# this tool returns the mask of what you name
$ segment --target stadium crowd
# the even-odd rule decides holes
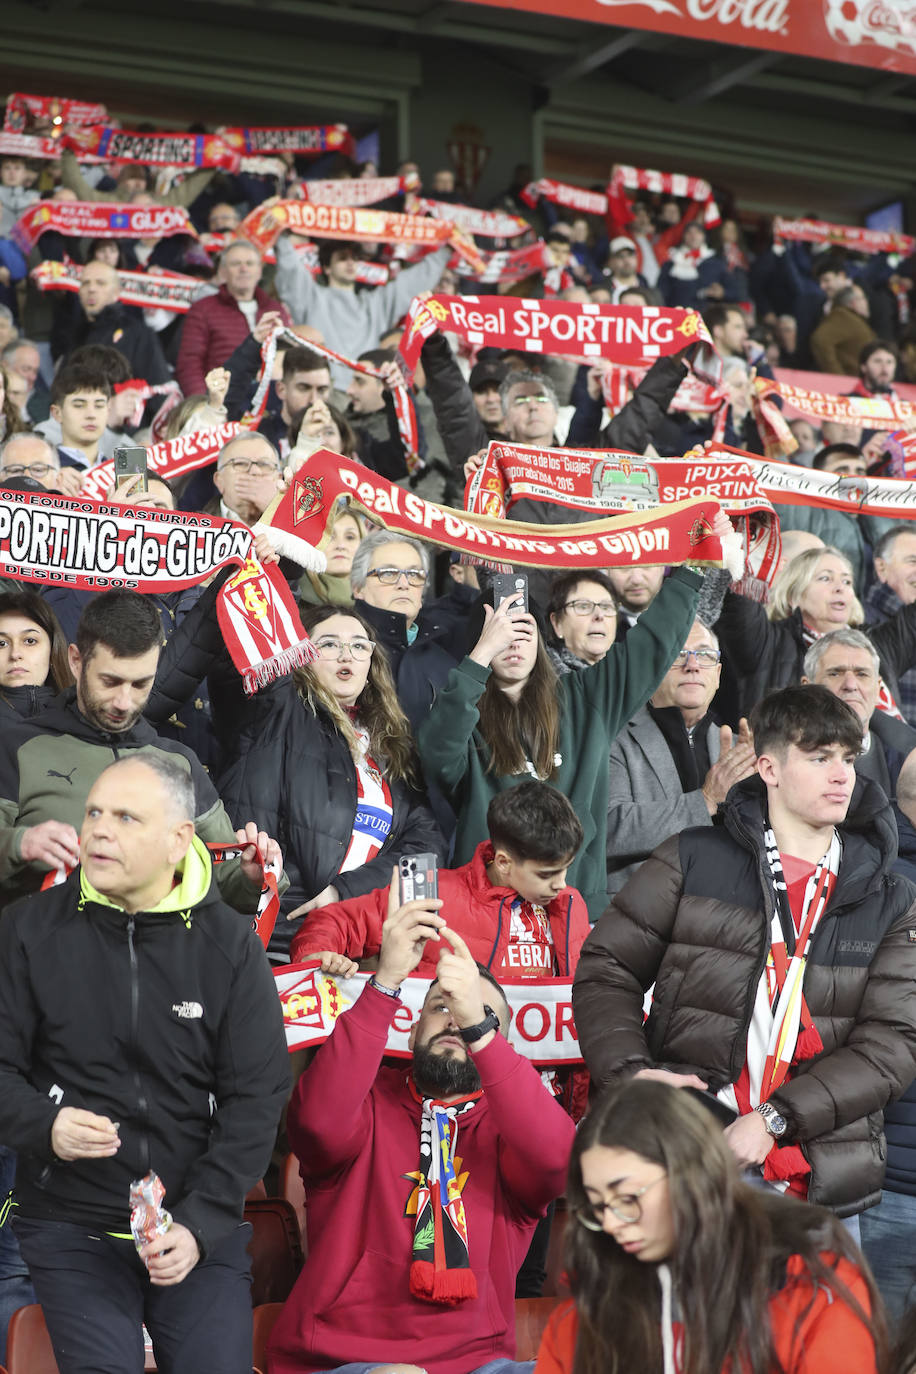
[[[86,160],[70,145],[56,158],[0,154],[0,515],[30,494],[77,498],[120,450],[210,441],[209,461],[175,476],[110,476],[96,494],[130,520],[178,511],[235,521],[296,606],[313,653],[249,693],[224,628],[226,576],[139,592],[4,575],[0,584],[0,1342],[12,1371],[25,1313],[40,1305],[61,1374],[142,1370],[144,1325],[162,1374],[245,1374],[253,1368],[248,1198],[294,1194],[307,1251],[257,1356],[264,1374],[519,1374],[536,1355],[516,1348],[519,1303],[537,1298],[538,1374],[772,1374],[912,1374],[916,1363],[916,639],[916,497],[891,516],[775,499],[781,565],[749,580],[727,513],[712,520],[725,567],[672,562],[511,569],[393,527],[342,500],[327,514],[319,564],[270,539],[271,512],[323,449],[425,501],[459,507],[493,440],[534,450],[623,452],[647,466],[712,442],[761,459],[775,452],[760,385],[800,371],[827,396],[902,404],[896,430],[793,413],[780,456],[837,482],[906,479],[910,430],[899,386],[916,380],[916,251],[855,251],[710,214],[708,200],[646,185],[623,197],[616,167],[599,213],[521,168],[486,213],[451,171],[403,163],[389,176],[344,154],[270,153],[228,170]],[[706,382],[695,341],[630,377],[595,348],[578,358],[433,331],[411,376],[399,345],[414,301],[473,294],[594,308],[699,311],[722,373]],[[475,227],[476,269],[456,236],[427,246],[291,232],[284,205],[326,201]],[[320,1046],[289,1054],[276,978],[291,964],[315,966],[319,998],[344,1005]],[[534,1063],[523,1047],[517,988],[550,1019],[569,981],[581,1059]],[[596,517],[561,500],[509,504],[508,517],[548,527]],[[66,232],[53,207],[76,204],[118,211],[101,237]],[[172,206],[187,230],[152,237],[130,210]],[[276,871],[279,914],[268,939],[259,936],[267,872]],[[44,202],[51,218],[32,236],[22,227]],[[401,885],[436,867],[435,892]],[[277,215],[269,242],[251,229]],[[409,1033],[393,1059],[390,1027]]]

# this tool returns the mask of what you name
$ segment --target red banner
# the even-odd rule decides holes
[[[3,128],[7,130],[26,132],[48,132],[61,129],[66,125],[86,125],[104,122],[107,118],[107,111],[104,105],[57,97],[36,96],[15,92],[7,96]]]
[[[10,237],[27,256],[43,232],[53,230],[67,236],[78,236],[112,238],[156,238],[182,234],[198,236],[185,208],[168,205],[134,206],[117,203],[66,201],[40,201],[25,212],[13,227]]]
[[[757,48],[916,75],[916,46],[912,6],[895,0],[463,0],[509,10],[557,15],[567,21],[575,20],[627,29],[642,29],[752,49]]]
[[[916,240],[911,236],[892,232],[806,219],[792,220],[776,217],[773,222],[773,234],[775,239],[838,245],[851,251],[863,253],[887,253],[910,254],[916,246]]]
[[[603,357],[628,366],[648,366],[662,356],[674,355],[696,341],[711,342],[702,317],[693,310],[646,306],[617,306],[563,301],[525,300],[520,298],[434,295],[425,300],[413,300],[399,349],[406,371],[412,377],[424,341],[438,330],[457,334],[474,345],[587,359]]]

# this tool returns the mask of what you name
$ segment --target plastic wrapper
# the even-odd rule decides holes
[[[165,1234],[172,1225],[172,1216],[162,1205],[165,1194],[165,1187],[157,1174],[151,1171],[142,1179],[131,1183],[129,1196],[131,1233],[138,1251],[155,1239]]]

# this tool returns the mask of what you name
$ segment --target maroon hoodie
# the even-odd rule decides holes
[[[419,1164],[421,1107],[409,1089],[409,1070],[380,1068],[392,1014],[400,1004],[368,984],[353,1007],[340,1016],[331,1035],[301,1078],[290,1102],[287,1130],[305,1182],[309,1257],[271,1335],[267,1374],[306,1374],[352,1362],[416,1364],[431,1374],[466,1374],[494,1359],[515,1358],[514,1284],[537,1221],[551,1200],[562,1193],[574,1132],[573,1123],[544,1087],[536,1071],[499,1034],[474,1056],[485,1094],[460,1120],[454,1156],[467,1220],[470,1265],[477,1279],[478,1296],[451,1307],[415,1298],[408,1289],[415,1217],[405,1214]]]

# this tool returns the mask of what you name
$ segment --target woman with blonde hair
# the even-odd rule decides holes
[[[353,601],[350,580],[350,574],[354,556],[366,532],[360,515],[343,505],[331,518],[319,545],[327,560],[327,567],[324,573],[305,572],[300,580],[297,593],[300,604],[304,606],[333,603],[338,606],[352,605]]]
[[[726,594],[721,615],[715,626],[723,656],[738,679],[739,715],[744,717],[767,692],[802,681],[804,656],[815,639],[835,629],[863,626],[864,612],[854,590],[853,569],[848,559],[834,547],[826,546],[802,551],[779,571],[773,585],[768,606],[731,592]],[[879,655],[881,667],[880,709],[897,711],[898,677],[916,665],[916,604],[907,606],[882,623],[863,628]]]
[[[745,1185],[713,1115],[686,1090],[650,1080],[632,1080],[602,1095],[580,1127],[572,1153],[567,1190],[566,1268],[574,1301],[555,1310],[542,1340],[535,1374],[750,1374],[875,1374],[884,1367],[886,1340],[881,1304],[868,1270],[841,1223],[829,1211]]]
[[[447,848],[425,801],[408,722],[399,705],[385,653],[368,621],[351,608],[330,605],[305,608],[301,620],[318,654],[314,662],[244,700],[236,682],[232,728],[235,760],[219,778],[218,789],[231,818],[252,818],[281,844],[290,887],[283,898],[282,914],[269,951],[284,957],[301,920],[310,910],[384,886],[390,881],[392,866],[402,854],[434,852],[443,862]],[[211,680],[211,700],[226,733],[225,702],[219,702]]]

